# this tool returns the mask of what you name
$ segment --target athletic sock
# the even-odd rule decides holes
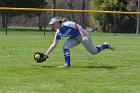
[[[96,47],[98,51],[98,53],[105,49],[108,49],[109,47],[110,46],[106,43],[103,44]]]
[[[68,66],[70,66],[70,50],[68,49],[64,49],[63,51],[64,53],[65,61]]]

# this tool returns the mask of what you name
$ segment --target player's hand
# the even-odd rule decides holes
[[[87,43],[89,39],[89,37],[84,36],[82,37],[83,41],[83,42]]]

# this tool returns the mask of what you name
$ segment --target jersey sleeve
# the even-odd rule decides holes
[[[60,40],[61,38],[61,36],[59,34],[59,30],[58,28],[55,34],[54,41]]]
[[[76,23],[72,21],[67,21],[63,23],[63,26],[72,27],[70,28],[75,28]]]

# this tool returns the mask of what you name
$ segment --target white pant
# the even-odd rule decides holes
[[[66,42],[64,44],[63,49],[69,49],[74,47],[80,44],[81,42],[82,44],[86,49],[86,50],[92,54],[97,54],[98,52],[97,48],[94,46],[88,33],[85,29],[83,32],[83,34],[88,37],[89,37],[89,38],[88,42],[83,42],[82,37],[80,36],[76,37],[72,37],[68,38]]]

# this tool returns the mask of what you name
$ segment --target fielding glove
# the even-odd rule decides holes
[[[46,61],[47,58],[50,58],[43,53],[37,52],[34,54],[34,59],[37,63],[41,63],[45,61]]]

